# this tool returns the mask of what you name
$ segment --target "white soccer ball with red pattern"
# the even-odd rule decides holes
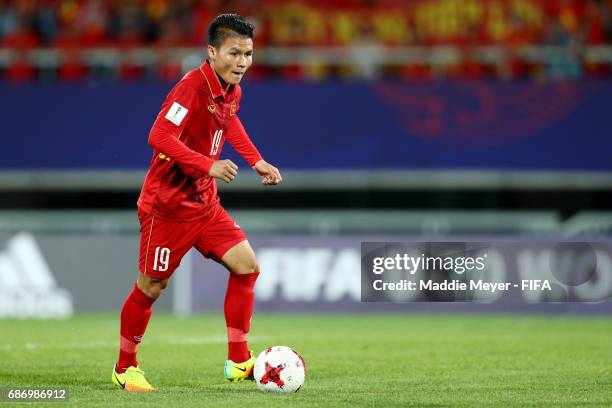
[[[260,353],[256,360],[254,368],[254,378],[258,388],[263,391],[284,392],[297,392],[304,384],[306,369],[303,358],[295,351],[289,347],[283,346],[274,346],[268,348]]]

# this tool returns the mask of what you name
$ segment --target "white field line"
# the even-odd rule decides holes
[[[0,344],[0,350],[30,350],[51,349],[55,350],[107,348],[119,348],[119,340],[109,340],[107,341],[99,341],[67,342],[54,344],[38,343],[31,343],[31,342],[11,344],[8,343]],[[218,344],[225,344],[228,338],[224,335],[212,335],[214,336],[194,337],[169,337],[147,340],[146,335],[142,342],[146,345],[195,345]],[[270,339],[267,337],[259,336],[250,336],[249,341],[264,342]]]

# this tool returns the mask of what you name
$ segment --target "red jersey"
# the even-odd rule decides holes
[[[262,158],[248,136],[237,115],[239,110],[242,93],[240,85],[230,85],[227,90],[223,89],[218,78],[207,60],[202,66],[189,72],[175,85],[166,98],[150,132],[148,142],[154,149],[153,157],[138,200],[138,206],[144,211],[166,221],[187,222],[206,216],[219,200],[217,193],[216,180],[208,174],[213,162],[218,160],[226,138],[251,167]]]

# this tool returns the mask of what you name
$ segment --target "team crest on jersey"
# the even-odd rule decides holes
[[[237,106],[236,103],[232,103],[230,106],[230,116],[231,116],[235,115],[237,110]]]
[[[215,105],[213,104],[209,105],[208,104],[208,109],[210,113],[214,113],[216,109]]]

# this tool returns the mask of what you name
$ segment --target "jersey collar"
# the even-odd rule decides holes
[[[212,95],[214,99],[221,97],[225,98],[228,95],[232,93],[234,89],[234,85],[230,85],[227,90],[227,92],[224,91],[222,87],[219,79],[213,69],[208,60],[207,60],[200,66],[200,70],[206,79],[207,82]]]

